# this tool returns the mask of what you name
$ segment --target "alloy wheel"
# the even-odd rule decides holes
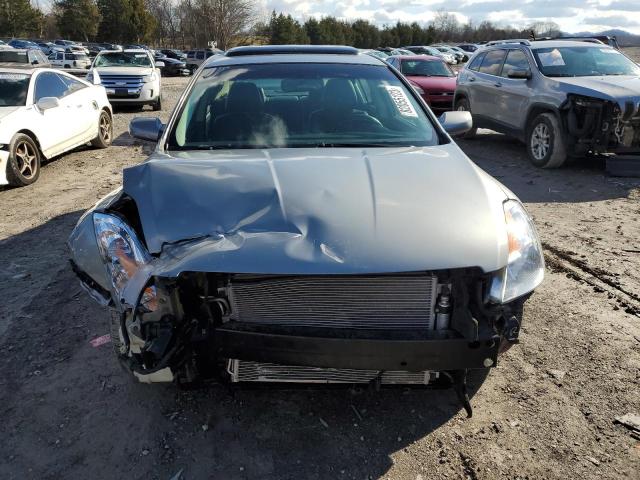
[[[37,154],[33,146],[27,142],[22,141],[16,146],[15,153],[15,158],[17,162],[20,173],[25,179],[29,179],[33,178],[37,171]]]
[[[534,158],[538,160],[543,160],[547,155],[550,149],[551,139],[549,129],[545,123],[539,123],[534,129],[531,136],[530,147]]]
[[[108,144],[111,140],[112,133],[111,132],[111,122],[109,116],[106,114],[102,114],[100,120],[100,134],[103,141]]]

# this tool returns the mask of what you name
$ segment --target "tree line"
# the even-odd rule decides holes
[[[532,32],[539,36],[559,33],[558,25],[553,22],[537,22],[524,29],[501,26],[488,21],[461,24],[455,15],[443,11],[437,12],[428,24],[399,22],[381,27],[364,19],[348,21],[329,16],[320,19],[312,17],[302,22],[287,14],[274,12],[264,21],[257,16],[258,0],[55,0],[51,12],[46,14],[26,0],[0,0],[0,37],[55,38],[61,37],[76,40],[121,43],[148,43],[158,46],[185,48],[206,47],[214,42],[217,47],[223,49],[242,44],[334,44],[351,45],[361,48],[375,48],[381,46],[425,45],[437,42],[473,42],[509,38],[528,38]]]
[[[476,25],[472,22],[461,24],[453,14],[446,12],[437,12],[432,21],[425,25],[415,22],[411,23],[399,22],[381,28],[366,20],[345,21],[330,16],[318,19],[312,17],[301,23],[289,14],[277,13],[273,11],[268,22],[258,23],[254,28],[257,34],[266,38],[270,44],[333,44],[350,45],[360,48],[369,49],[384,46],[396,47],[414,45],[427,45],[438,42],[477,42],[509,38],[528,38],[532,35],[537,36],[551,36],[560,34],[559,26],[554,22],[537,22],[521,29],[508,26],[499,26],[489,21],[484,21]]]

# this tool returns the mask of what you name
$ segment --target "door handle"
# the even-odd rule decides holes
[[[501,82],[497,82],[493,85],[497,87],[502,87],[502,83]]]

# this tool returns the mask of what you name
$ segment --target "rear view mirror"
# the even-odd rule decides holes
[[[445,112],[439,117],[439,121],[445,131],[451,135],[457,135],[464,134],[472,128],[472,117],[470,112],[466,111],[448,111],[450,112]]]
[[[530,79],[532,75],[530,69],[512,69],[507,72],[507,74],[508,78],[517,79]]]
[[[137,117],[130,122],[129,131],[132,137],[155,142],[160,138],[164,130],[164,125],[159,118],[155,117],[150,118],[148,117]]]
[[[44,111],[50,109],[55,108],[59,106],[59,102],[58,98],[54,97],[43,97],[38,100],[36,105],[39,110]]]

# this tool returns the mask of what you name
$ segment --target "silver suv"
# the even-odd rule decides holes
[[[477,52],[459,73],[454,101],[457,110],[466,110],[472,113],[474,128],[464,136],[474,136],[476,128],[487,128],[516,137],[525,142],[529,158],[534,165],[545,168],[556,168],[562,166],[568,158],[603,153],[627,153],[640,152],[640,67],[619,51],[601,43],[559,40],[549,41],[533,41],[519,40],[496,43]]]

